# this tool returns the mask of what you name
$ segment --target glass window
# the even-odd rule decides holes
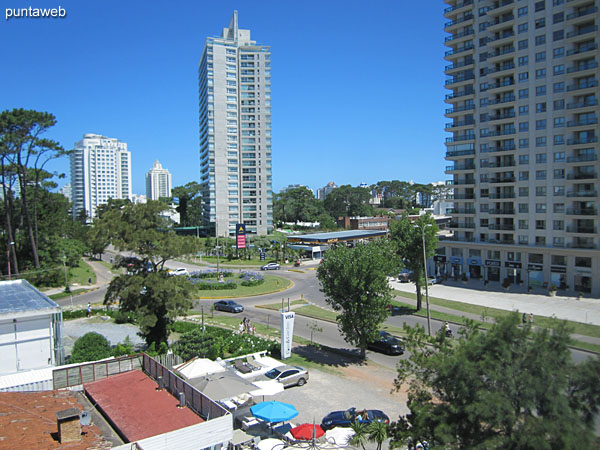
[[[559,64],[561,65],[555,65],[553,68],[553,74],[555,75],[559,75],[564,73],[565,72],[565,68],[564,64]]]
[[[556,213],[564,213],[565,206],[564,203],[554,203],[553,206],[553,212]]]
[[[546,42],[546,36],[544,35],[540,35],[535,37],[535,45],[544,45]]]
[[[529,89],[520,89],[519,92],[519,98],[521,99],[528,98],[529,96]]]
[[[528,56],[523,56],[518,58],[518,65],[520,66],[524,66],[528,65]]]
[[[529,123],[527,122],[520,122],[519,125],[519,131],[521,132],[525,132],[529,130]]]
[[[535,61],[537,62],[541,62],[546,60],[546,53],[547,52],[543,51],[535,54]]]
[[[519,195],[519,197],[528,197],[529,195],[529,188],[527,187],[519,187],[518,191]]]
[[[528,47],[528,40],[526,39],[524,40],[522,40],[518,41],[518,49],[520,50],[527,49]]]
[[[518,76],[519,82],[524,82],[528,80],[528,72],[521,72],[523,73],[519,73]]]
[[[526,33],[528,30],[528,23],[518,24],[518,33]]]
[[[556,110],[560,110],[564,109],[565,106],[564,99],[560,99],[562,100],[555,100],[553,103],[553,109]]]
[[[544,68],[540,69],[537,69],[535,75],[536,75],[536,79],[541,79],[546,77],[546,69]]]
[[[564,39],[564,30],[558,30],[553,32],[553,41],[556,41]]]
[[[547,162],[547,157],[546,153],[540,153],[536,154],[536,163],[538,164],[542,164]]]
[[[564,47],[558,47],[553,50],[553,54],[554,58],[563,57],[565,52],[564,51]]]
[[[529,106],[528,105],[524,105],[519,107],[519,115],[528,115],[529,110]]]
[[[526,203],[520,203],[518,207],[519,211],[519,213],[528,213],[528,204]]]
[[[536,113],[541,113],[546,112],[546,103],[544,102],[540,103],[537,103],[536,106]]]
[[[537,186],[536,189],[536,196],[538,197],[542,196],[546,196],[547,192],[547,188],[544,186]]]
[[[565,160],[565,152],[561,152],[554,152],[553,158],[554,156],[554,162],[564,162]]]
[[[538,29],[545,27],[545,18],[540,18],[535,20],[535,28]]]
[[[519,155],[519,164],[528,164],[529,162],[529,155]]]
[[[553,84],[553,92],[556,93],[564,92],[565,90],[565,83],[563,82],[558,82]]]
[[[518,15],[519,17],[527,15],[528,12],[528,8],[529,7],[525,6],[518,9]]]
[[[519,148],[528,148],[529,146],[529,139],[527,138],[522,138],[524,139],[519,139]],[[520,157],[522,156],[526,156],[528,159],[528,155],[520,155]]]
[[[537,12],[541,11],[545,9],[545,1],[542,0],[535,3],[535,12]]]
[[[564,127],[565,125],[565,117],[555,117],[554,120],[554,128]]]
[[[540,136],[542,137],[536,137],[536,147],[545,147],[547,143],[547,138],[544,136]]]
[[[547,174],[546,170],[537,170],[536,173],[536,180],[546,180],[546,174]]]
[[[554,135],[554,144],[557,145],[563,145],[564,143],[564,135]]]
[[[529,180],[529,172],[527,171],[520,171],[519,174],[519,179],[520,181],[524,181]]]
[[[536,96],[541,96],[546,95],[546,86],[544,85],[540,86],[537,86],[536,89]]]
[[[564,196],[565,194],[565,187],[563,186],[554,186],[553,190],[554,192],[554,196]],[[563,179],[564,177],[564,170],[563,172]]]
[[[546,119],[536,120],[536,130],[542,130],[546,129]]]

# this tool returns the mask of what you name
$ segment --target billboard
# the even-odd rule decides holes
[[[293,336],[293,329],[295,313],[293,312],[281,312],[281,358],[285,359],[291,356],[291,352]]]
[[[237,249],[247,248],[246,247],[246,231],[245,224],[238,224],[240,223],[236,224],[236,245]]]

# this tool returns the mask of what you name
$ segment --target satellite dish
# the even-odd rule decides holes
[[[86,426],[90,425],[91,421],[91,415],[89,411],[82,411],[80,414],[80,423],[82,426]]]

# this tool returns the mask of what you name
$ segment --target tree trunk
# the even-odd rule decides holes
[[[25,222],[27,229],[28,238],[30,242],[34,266],[38,269],[40,265],[37,244],[34,235],[27,197],[27,185],[25,169],[21,162],[20,153],[18,156],[18,166],[19,178],[21,189],[21,194],[22,208],[25,219]]]
[[[2,159],[1,170],[2,185],[6,224],[7,242],[7,265],[10,264],[10,259],[13,259],[12,266],[12,270],[16,275],[19,272],[15,248],[11,214],[12,208],[11,202],[9,198],[6,186],[5,170],[4,159]],[[13,245],[9,244],[13,241]]]
[[[422,295],[420,287],[420,285],[418,277],[416,277],[415,282],[416,287],[417,305],[417,311],[420,311],[422,308]]]

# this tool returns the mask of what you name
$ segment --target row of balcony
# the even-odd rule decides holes
[[[473,14],[471,12],[467,13],[463,16],[463,17],[455,19],[444,24],[444,28],[446,28],[465,22],[473,19],[474,18]]]
[[[460,2],[453,6],[444,9],[444,14],[454,11],[473,4],[473,0],[465,0],[461,2]]]
[[[566,215],[573,216],[597,216],[599,211],[595,208],[570,208],[566,210]],[[476,214],[476,209],[473,207],[468,207],[458,208],[448,208],[446,211],[447,214]],[[486,212],[493,215],[512,215],[516,214],[515,209],[508,209],[491,209]],[[485,213],[486,211],[481,211],[481,213]],[[582,230],[577,232],[583,232]]]

